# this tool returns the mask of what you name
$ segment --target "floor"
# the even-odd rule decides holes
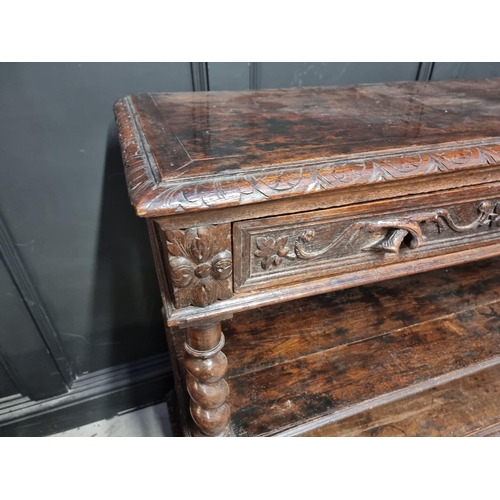
[[[52,437],[170,437],[172,434],[166,403],[156,405],[130,412],[120,414],[108,420],[103,420],[90,424],[53,435]]]
[[[145,408],[136,411],[128,412],[118,415],[108,420],[103,420],[90,424],[53,435],[52,437],[172,437],[172,432],[167,407],[165,403]],[[500,437],[500,431],[489,435],[492,436]]]

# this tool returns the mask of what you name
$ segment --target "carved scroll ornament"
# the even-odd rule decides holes
[[[262,259],[261,264],[263,269],[268,270],[272,265],[277,266],[281,264],[284,258],[290,260],[301,259],[310,260],[322,256],[342,243],[346,243],[363,228],[370,232],[388,230],[382,240],[361,249],[365,251],[381,251],[389,253],[398,253],[403,242],[408,238],[408,247],[413,250],[424,244],[421,223],[432,223],[436,224],[438,232],[442,231],[446,226],[455,232],[462,233],[484,225],[492,226],[493,225],[500,226],[500,203],[493,203],[489,201],[484,201],[479,204],[478,209],[479,214],[476,219],[466,224],[458,224],[446,209],[438,209],[434,211],[413,214],[409,216],[372,222],[358,221],[347,228],[336,238],[324,248],[314,251],[308,250],[307,245],[313,240],[316,235],[313,229],[306,230],[300,233],[293,243],[293,254],[287,246],[288,237],[282,237],[275,240],[269,237],[256,239],[257,250],[254,255]]]

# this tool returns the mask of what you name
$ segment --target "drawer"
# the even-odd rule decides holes
[[[444,255],[488,245],[500,238],[500,183],[490,183],[481,186],[355,205],[338,208],[233,223],[234,269],[234,292],[254,291],[370,269],[375,273],[382,267],[397,263],[408,262],[409,270],[414,260]]]

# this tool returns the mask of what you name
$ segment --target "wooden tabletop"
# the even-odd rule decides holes
[[[238,92],[205,92],[131,95],[116,102],[115,110],[131,200],[140,216],[158,216],[262,202],[372,184],[479,168],[500,163],[500,79],[431,82],[413,82],[337,87],[265,90]]]

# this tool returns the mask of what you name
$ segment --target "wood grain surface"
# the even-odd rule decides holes
[[[436,176],[488,167],[500,163],[500,79],[474,81],[417,82],[363,85],[353,87],[261,90],[246,92],[209,92],[162,94],[141,94],[118,100],[115,108],[130,197],[139,215],[149,217],[258,203],[327,191],[350,190],[367,185]]]
[[[417,437],[442,436],[490,435],[499,431],[500,421],[500,359],[497,364],[451,381],[372,408],[367,408],[352,415],[337,419],[301,434],[306,437],[321,436],[346,436],[375,437],[391,436],[404,437],[413,436]]]
[[[331,416],[365,403],[375,406],[390,394],[399,398],[449,381],[450,373],[458,377],[477,372],[483,363],[497,364],[500,354],[500,275],[498,258],[432,272],[269,307],[236,315],[233,320],[223,323],[229,367],[226,378],[230,388],[229,404],[231,408],[233,434],[242,436],[278,434],[325,416]],[[436,431],[428,427],[428,436]]]

